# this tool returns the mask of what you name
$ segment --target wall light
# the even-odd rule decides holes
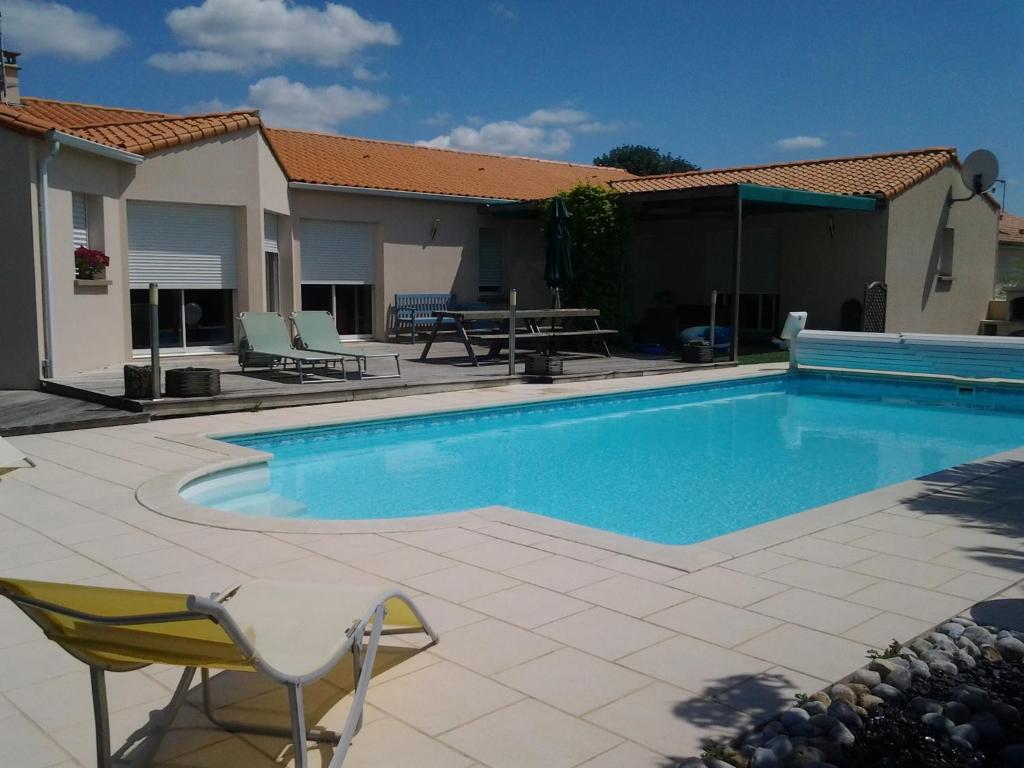
[[[430,240],[434,241],[439,231],[440,223],[441,222],[440,218],[435,218],[431,225],[430,232]]]

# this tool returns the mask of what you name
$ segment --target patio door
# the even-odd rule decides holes
[[[370,223],[303,219],[300,223],[301,298],[303,310],[329,310],[334,317],[339,336],[351,338],[363,338],[372,336],[373,298],[376,273],[376,243],[374,225]]]
[[[233,319],[235,302],[237,246],[236,209],[231,207],[142,201],[128,201],[127,218],[132,344],[135,353],[146,354],[149,348],[148,287],[153,281],[159,285],[159,335],[161,351],[174,354],[229,350],[233,343]]]

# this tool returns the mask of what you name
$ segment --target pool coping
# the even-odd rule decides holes
[[[556,393],[524,401],[473,406],[446,406],[419,408],[408,414],[371,418],[360,416],[314,420],[294,426],[176,435],[164,439],[223,455],[223,459],[197,468],[160,475],[141,484],[135,496],[143,506],[166,517],[210,527],[278,534],[362,534],[411,532],[450,527],[472,528],[496,522],[687,571],[697,570],[885,510],[913,498],[924,498],[1024,462],[1024,447],[1011,449],[920,477],[870,491],[722,535],[695,544],[670,545],[640,539],[505,506],[491,506],[424,516],[355,520],[290,519],[248,516],[200,506],[181,497],[180,490],[190,482],[223,471],[267,462],[273,454],[221,441],[218,437],[268,434],[320,427],[385,421],[404,417],[435,416],[574,399],[670,389],[719,382],[772,378],[785,374],[786,368],[770,368],[746,372],[735,369],[690,382],[644,382],[648,385],[582,394],[578,392]]]

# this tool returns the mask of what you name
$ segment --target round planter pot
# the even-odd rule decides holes
[[[171,397],[190,397],[211,396],[220,394],[221,390],[220,381],[220,370],[212,368],[178,368],[167,370],[165,375],[166,381],[166,396]]]
[[[527,375],[546,376],[551,376],[562,375],[564,358],[554,355],[531,354],[525,357],[525,372]]]

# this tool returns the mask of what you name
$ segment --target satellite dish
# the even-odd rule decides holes
[[[997,159],[991,151],[984,149],[978,149],[973,152],[964,160],[961,170],[961,177],[966,187],[975,195],[980,194],[990,189],[997,180],[999,168]]]

